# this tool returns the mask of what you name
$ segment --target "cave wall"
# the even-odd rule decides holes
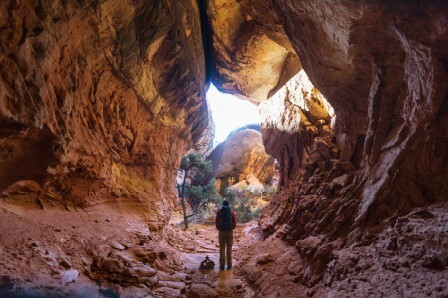
[[[339,150],[335,141],[334,124],[336,117],[333,109],[322,94],[313,86],[303,68],[274,95],[266,101],[259,104],[259,109],[261,117],[263,142],[267,151],[281,162],[281,179],[279,183],[279,187],[288,187],[291,180],[299,169],[314,167],[327,168],[328,161],[339,158]]]
[[[176,197],[176,188],[173,182],[182,153],[190,149],[206,153],[213,135],[205,98],[206,82],[205,64],[198,5],[196,1],[74,1],[8,1],[0,3],[0,60],[0,156],[2,200],[17,204],[22,200],[48,205],[79,206],[83,207],[104,203],[113,205],[124,210],[133,210],[145,218],[152,229],[159,229],[167,222]],[[20,195],[25,188],[27,196]]]
[[[355,221],[369,220],[377,223],[396,212],[410,207],[444,199],[447,173],[446,150],[447,131],[442,119],[446,117],[447,79],[447,4],[439,1],[405,4],[399,1],[383,2],[375,1],[364,4],[322,1],[300,1],[296,2],[280,1],[273,5],[273,9],[283,24],[284,29],[301,60],[303,67],[313,83],[325,96],[334,108],[337,117],[335,130],[341,161],[351,162],[358,166],[362,177],[361,189],[358,198],[360,202]]]
[[[237,0],[211,0],[206,2],[211,49],[211,76],[214,84],[221,92],[230,93],[239,97],[256,103],[265,101],[285,84],[300,68],[300,62],[282,28],[279,24],[270,22],[265,24],[270,28],[258,23]]]
[[[395,218],[416,208],[447,201],[448,161],[448,128],[446,122],[448,115],[448,4],[443,1],[379,1],[357,2],[337,1],[239,0],[239,4],[246,20],[254,22],[269,39],[298,56],[302,67],[314,85],[330,103],[336,115],[331,146],[336,154],[329,154],[324,161],[310,159],[310,152],[322,135],[310,130],[303,116],[303,110],[294,105],[291,94],[283,95],[283,106],[277,117],[264,117],[263,137],[267,152],[279,160],[282,187],[261,214],[260,225],[268,235],[274,233],[296,246],[301,254],[313,268],[304,280],[316,282],[333,250],[350,245],[357,241],[371,242],[379,231],[392,224]],[[244,94],[244,80],[234,77],[237,82],[226,91]],[[282,107],[281,98],[277,98],[260,104],[262,112],[270,109],[268,105]],[[216,67],[213,79],[224,84],[226,71]],[[249,43],[241,43],[233,52],[250,54]],[[246,61],[239,61],[234,69],[244,68]],[[286,37],[290,41],[292,50],[283,42]],[[241,33],[234,40],[244,41]]]
[[[98,1],[5,1],[0,3],[0,201],[27,206],[75,208],[107,203],[120,210],[135,212],[145,218],[151,230],[161,229],[167,222],[176,199],[174,179],[181,155],[188,150],[208,152],[212,133],[208,110],[204,97],[209,76],[219,89],[260,104],[264,116],[263,139],[267,151],[279,161],[281,176],[279,191],[261,214],[260,224],[265,234],[277,236],[296,248],[306,264],[298,269],[301,282],[311,286],[320,280],[333,252],[358,245],[369,246],[399,218],[427,216],[426,210],[412,214],[413,209],[447,201],[448,179],[448,3],[440,0],[421,1],[243,0],[206,0],[207,21],[196,0],[120,1],[116,0]],[[305,71],[313,85],[303,85]],[[429,242],[427,251],[440,249]],[[335,269],[343,271],[347,267],[337,263]],[[417,238],[425,239],[424,226]],[[398,233],[408,233],[405,226]],[[325,105],[324,97],[332,108]]]
[[[305,1],[295,2],[281,1],[275,9],[281,16],[285,29],[311,80],[328,99],[333,106],[337,116],[336,131],[342,161],[353,161],[356,153],[354,148],[362,148],[361,169],[364,175],[360,195],[361,204],[356,215],[356,221],[368,220],[378,222],[400,210],[442,199],[447,186],[443,181],[447,178],[446,151],[447,129],[440,119],[446,116],[446,110],[442,107],[447,97],[447,11],[447,4],[440,1],[405,3],[398,1],[383,2],[375,1],[363,4]]]

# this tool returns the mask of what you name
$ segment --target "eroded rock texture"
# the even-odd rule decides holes
[[[217,181],[217,186],[222,193],[226,187],[237,183],[242,180],[245,180],[251,177],[256,177],[261,183],[269,183],[274,173],[274,158],[267,154],[263,145],[261,133],[253,129],[245,129],[232,134],[212,151],[207,158],[213,162],[213,170],[212,175]]]
[[[217,88],[224,92],[231,93],[254,102],[264,101],[272,95],[288,81],[300,68],[300,63],[293,49],[280,24],[271,22],[278,19],[274,18],[267,23],[269,27],[261,26],[237,0],[212,0],[207,2],[207,11],[210,28],[210,36],[212,47],[212,74],[213,82]]]
[[[261,263],[248,257],[247,275],[259,287],[260,296],[300,293],[308,295],[376,295],[370,291],[385,286],[379,293],[406,296],[411,293],[446,296],[447,239],[446,225],[448,166],[448,3],[440,0],[421,1],[239,0],[207,0],[208,28],[212,59],[205,64],[198,5],[197,1],[113,1],[7,1],[0,3],[0,187],[2,202],[46,207],[60,205],[67,209],[107,203],[120,210],[132,210],[143,216],[151,229],[160,229],[167,221],[175,200],[174,179],[181,154],[189,149],[207,151],[209,118],[203,98],[208,75],[220,89],[261,104],[264,115],[263,138],[266,150],[279,161],[281,175],[279,191],[263,211],[260,224],[268,240],[247,247],[253,252],[261,247],[272,255]],[[15,208],[15,213],[6,208],[8,216],[20,216],[21,208]],[[9,256],[18,241],[10,241]],[[305,83],[304,69],[313,84]],[[358,290],[346,287],[366,284]],[[22,247],[33,244],[21,239]],[[211,73],[206,74],[206,65],[211,66]],[[276,256],[282,266],[275,267]]]
[[[288,186],[290,181],[297,169],[317,165],[323,169],[326,165],[326,161],[337,158],[339,154],[335,139],[335,135],[333,130],[335,117],[333,109],[322,95],[310,82],[305,72],[302,70],[293,77],[286,85],[267,101],[259,105],[262,122],[263,141],[267,151],[281,162],[281,177],[280,186]]]
[[[3,1],[1,5],[0,90],[0,186],[4,199],[16,203],[22,182],[14,186],[14,182],[27,180],[40,182],[40,186],[29,182],[27,190],[35,190],[28,196],[46,201],[81,206],[103,203],[116,203],[123,208],[132,208],[144,215],[152,229],[160,228],[167,222],[175,197],[174,183],[169,183],[175,176],[180,156],[190,148],[200,151],[206,151],[211,135],[207,107],[205,101],[205,67],[198,7],[196,1],[109,1]]]
[[[263,131],[267,151],[277,158],[281,166],[281,189],[261,215],[261,227],[269,234],[277,231],[277,235],[296,245],[305,263],[298,280],[310,287],[319,282],[321,274],[331,260],[331,252],[338,248],[346,247],[359,241],[365,244],[374,242],[377,234],[400,216],[419,206],[427,206],[436,202],[446,202],[448,171],[448,99],[447,90],[448,74],[448,5],[442,1],[409,2],[393,1],[346,2],[342,1],[263,1],[241,0],[239,3],[245,19],[262,27],[263,32],[274,32],[288,38],[304,69],[313,83],[325,97],[334,109],[336,119],[333,130],[328,116],[322,115],[324,122],[313,122],[293,98],[294,94],[283,95],[285,108],[279,108],[278,117],[268,118]],[[237,84],[248,85],[242,78],[234,77],[237,82],[227,88],[250,97],[251,92]],[[225,84],[226,69],[218,67],[215,79]],[[238,49],[233,48],[233,52],[248,53],[246,47],[250,43],[240,43]],[[433,249],[446,255],[446,249],[434,245]],[[273,106],[278,98],[261,105]],[[278,38],[270,37],[280,45],[284,45]],[[244,63],[239,63],[235,69],[239,71]],[[308,101],[315,96],[307,94]]]

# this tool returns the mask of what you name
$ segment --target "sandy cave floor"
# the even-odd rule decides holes
[[[212,223],[191,225],[190,230],[186,232],[176,224],[170,224],[161,234],[151,233],[138,217],[120,212],[110,206],[99,206],[85,210],[64,211],[59,209],[27,209],[14,205],[0,204],[0,297],[188,297],[198,295],[207,295],[225,297],[253,297],[254,293],[241,277],[235,272],[239,270],[219,271],[217,236],[217,232]],[[240,225],[234,232],[234,267],[238,265],[237,254],[242,236],[248,225]],[[199,270],[198,265],[207,256],[216,263],[214,270]]]

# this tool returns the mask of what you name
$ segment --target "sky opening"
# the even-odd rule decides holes
[[[212,84],[209,89],[206,96],[208,104],[212,113],[212,117],[215,125],[215,132],[214,147],[226,139],[229,133],[236,129],[249,124],[260,124],[260,117],[258,107],[250,102],[249,101],[240,99],[230,94],[226,94],[219,92],[213,84]]]

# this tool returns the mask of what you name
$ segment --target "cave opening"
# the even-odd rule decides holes
[[[237,130],[247,126],[260,130],[261,119],[258,108],[255,104],[249,101],[239,99],[231,94],[220,92],[212,83],[207,92],[206,98],[214,125],[215,135],[213,142],[213,149],[222,142],[226,140],[229,135]]]
[[[223,199],[229,198],[238,210],[238,216],[243,222],[256,218],[262,208],[275,194],[278,187],[287,187],[301,169],[310,164],[324,169],[330,161],[339,158],[339,153],[334,132],[336,116],[333,108],[326,99],[311,82],[302,68],[281,86],[277,86],[268,93],[269,98],[264,99],[221,93],[212,83],[207,93],[207,101],[215,132],[213,143],[213,151],[203,155],[206,161],[211,163],[211,172],[204,175],[198,170],[189,172],[189,176],[185,177],[185,170],[179,169],[176,182],[181,205],[185,191],[186,217],[192,217],[193,221],[203,221],[213,216]],[[280,140],[271,135],[284,135]],[[278,148],[287,149],[278,154]],[[184,217],[184,224],[188,220]],[[180,219],[178,215],[177,219],[178,224]],[[203,208],[202,213],[198,208]]]
[[[265,152],[261,131],[261,117],[257,102],[242,99],[229,93],[222,93],[211,83],[206,96],[208,108],[215,133],[211,152],[207,152],[201,157],[211,164],[211,172],[204,175],[199,168],[189,170],[181,165],[187,158],[196,159],[190,152],[183,157],[176,179],[180,205],[186,205],[186,211],[193,222],[207,221],[207,218],[213,217],[223,200],[229,200],[239,222],[246,222],[256,219],[261,209],[276,192],[278,181],[278,164],[275,159]],[[175,214],[171,221],[179,223],[180,218],[179,214]],[[183,196],[185,191],[185,201]]]

